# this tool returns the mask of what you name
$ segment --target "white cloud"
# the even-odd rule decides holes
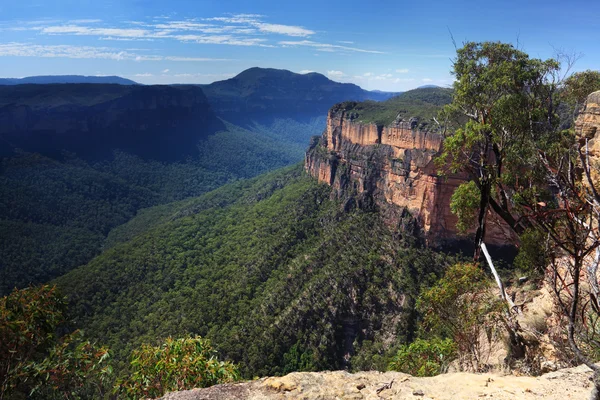
[[[331,71],[327,71],[327,76],[331,78],[340,78],[345,76],[345,73],[341,71],[335,70],[329,70]]]
[[[283,46],[304,46],[316,48],[319,51],[325,51],[329,52],[340,51],[361,52],[364,53],[385,54],[380,51],[368,50],[357,48],[339,45],[329,44],[325,43],[321,43],[308,40],[302,40],[300,41],[280,41],[279,44]]]
[[[373,75],[371,72],[366,72],[368,73],[364,73],[363,76],[365,77],[369,77]]]
[[[169,69],[165,69],[161,72],[164,74],[168,73],[169,72],[171,71]]]
[[[354,44],[354,42],[352,41],[337,41],[338,43],[347,44]]]
[[[302,70],[298,72],[301,74],[306,74],[315,72],[316,71],[308,70],[304,69],[306,70]]]
[[[423,77],[422,82],[431,82],[434,80],[429,78],[428,78],[424,78]]]
[[[293,26],[277,24],[261,23],[257,23],[252,25],[256,26],[261,32],[272,33],[284,35],[300,37],[306,37],[315,34],[314,31],[297,26]]]
[[[136,77],[150,77],[154,76],[153,74],[149,73],[140,73],[133,75]]]
[[[75,25],[63,25],[59,26],[51,26],[42,28],[40,33],[53,35],[62,34],[80,35],[93,36],[104,36],[137,38],[149,36],[150,32],[144,29],[109,28],[98,28]]]
[[[410,72],[409,71],[409,69],[408,68],[405,68],[401,69],[396,69],[397,74],[398,73],[402,73],[402,74]]]
[[[75,20],[70,20],[69,23],[78,24],[97,23],[99,23],[103,21],[100,19],[77,19]]]
[[[243,46],[264,46],[268,47],[271,46],[264,43],[268,39],[260,38],[240,38],[230,35],[178,35],[173,37],[182,42],[193,42],[203,44],[221,44]]]
[[[208,21],[213,21],[231,24],[247,25],[247,29],[252,29],[249,27],[253,27],[264,33],[277,34],[298,37],[306,37],[315,34],[315,31],[299,26],[269,23],[263,22],[264,15],[252,14],[238,14],[226,17],[215,17],[205,19]]]
[[[123,60],[144,61],[162,61],[201,62],[232,61],[229,59],[222,59],[191,57],[148,55],[140,55],[130,51],[126,51],[105,47],[80,46],[62,45],[37,45],[29,43],[24,43],[12,42],[14,43],[0,44],[0,57],[5,56],[28,57],[57,58],[86,59],[105,59],[121,61]]]

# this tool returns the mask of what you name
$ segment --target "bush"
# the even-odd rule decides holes
[[[189,338],[176,339],[168,338],[161,346],[142,345],[140,349],[132,353],[129,375],[116,385],[116,390],[119,394],[131,399],[148,398],[163,396],[166,392],[208,387],[217,384],[235,381],[239,378],[238,367],[229,362],[219,361],[209,341],[200,337]]]
[[[455,359],[456,353],[456,345],[452,339],[444,339],[434,338],[430,340],[417,339],[409,345],[402,345],[389,365],[390,370],[402,372],[421,377],[437,375],[446,371],[450,362]]]
[[[77,331],[59,338],[56,334],[62,327],[66,305],[64,297],[60,295],[55,287],[46,285],[19,290],[14,290],[10,295],[0,298],[0,399],[38,398],[49,399],[55,398],[70,399],[102,397],[105,393],[104,387],[110,387],[109,382],[112,371],[108,363],[108,351],[104,348],[98,348],[84,339],[82,334]]]
[[[433,287],[423,292],[417,302],[417,306],[424,316],[422,326],[432,335],[452,338],[456,345],[457,355],[462,366],[475,371],[480,370],[485,359],[482,354],[481,339],[486,336],[490,344],[502,317],[503,304],[489,291],[490,285],[484,272],[475,264],[461,263],[449,267],[444,276]]]

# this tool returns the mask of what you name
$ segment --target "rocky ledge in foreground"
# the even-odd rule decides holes
[[[566,369],[535,377],[489,374],[452,373],[426,378],[417,378],[406,374],[393,372],[363,372],[352,374],[342,371],[314,373],[294,373],[281,377],[273,377],[247,382],[219,385],[208,388],[169,393],[161,399],[166,400],[267,400],[291,399],[320,400],[417,399],[535,399],[539,398],[560,400],[569,399],[584,399],[588,398],[592,388],[590,369],[584,366]]]

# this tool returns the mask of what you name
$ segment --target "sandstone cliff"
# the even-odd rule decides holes
[[[592,178],[597,182],[600,178],[599,174],[600,160],[600,131],[600,90],[589,95],[583,109],[579,115],[575,124],[576,133],[581,145],[587,146],[592,166]]]
[[[351,110],[355,103],[343,103],[335,106],[328,113],[326,129],[320,139],[313,140],[306,155],[305,163],[306,169],[311,175],[335,188],[337,195],[351,205],[356,201],[359,206],[373,201],[385,212],[391,224],[399,223],[405,209],[417,220],[429,244],[439,245],[457,239],[456,218],[450,211],[450,199],[455,189],[466,180],[464,175],[439,176],[434,160],[442,148],[442,136],[435,131],[421,130],[414,119],[396,121],[388,126],[360,123],[354,120]],[[511,233],[492,217],[486,239],[489,244],[505,245],[512,240]]]

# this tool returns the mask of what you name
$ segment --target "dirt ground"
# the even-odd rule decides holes
[[[342,371],[311,373],[294,373],[281,377],[262,378],[254,381],[214,386],[210,388],[169,393],[162,398],[166,400],[236,400],[240,399],[259,400],[301,399],[312,400],[425,399],[546,399],[553,400],[576,399],[587,399],[592,389],[591,370],[584,366],[574,368],[564,369],[537,377],[490,374],[452,373],[426,378],[417,378],[406,374],[393,372],[363,372],[352,374]]]

